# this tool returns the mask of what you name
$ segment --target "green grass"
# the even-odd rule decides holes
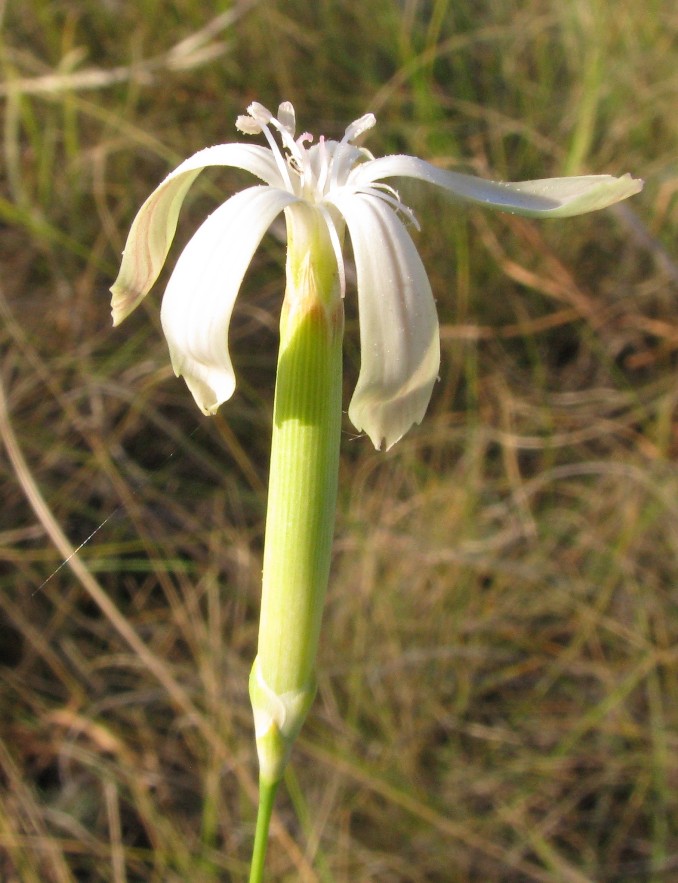
[[[262,0],[234,5],[159,1],[25,2],[0,4],[1,113],[0,246],[0,428],[5,446],[0,462],[0,876],[9,883],[244,881],[256,810],[256,765],[246,681],[255,648],[278,316],[285,268],[282,245],[268,236],[247,279],[231,332],[239,390],[216,418],[203,418],[171,370],[157,315],[161,286],[120,329],[110,329],[108,292],[131,219],[146,195],[177,161],[203,146],[237,138],[233,120],[250,101],[293,100],[302,126],[334,137],[367,109],[378,114],[369,149],[415,153],[439,164],[499,178],[628,171],[646,178],[645,192],[615,212],[545,224],[463,210],[424,188],[403,189],[423,225],[418,242],[439,305],[443,346],[441,374],[427,418],[388,454],[378,453],[345,422],[335,554],[321,650],[319,694],[279,798],[268,857],[271,881],[481,883],[668,883],[678,871],[678,494],[676,414],[678,167],[676,47],[678,16],[668,0],[431,2]],[[175,257],[198,219],[244,177],[209,174],[182,215]],[[352,290],[348,297],[345,403],[358,374],[358,331]]]

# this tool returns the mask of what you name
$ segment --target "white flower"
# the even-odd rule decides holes
[[[234,392],[235,379],[227,344],[230,318],[242,279],[265,232],[282,211],[290,222],[297,206],[297,221],[306,214],[298,206],[312,207],[326,223],[334,250],[341,293],[346,289],[342,244],[346,227],[351,240],[357,276],[362,364],[348,414],[356,429],[366,431],[377,448],[395,444],[425,413],[438,372],[440,356],[438,323],[430,283],[405,223],[418,227],[410,209],[382,179],[404,176],[429,182],[464,200],[509,212],[536,217],[565,217],[603,208],[640,191],[643,183],[627,175],[618,179],[607,175],[538,180],[519,183],[497,183],[443,170],[413,156],[393,155],[376,159],[353,142],[376,122],[371,113],[350,124],[340,142],[319,139],[316,145],[308,132],[295,139],[295,112],[290,102],[281,103],[277,118],[257,102],[235,124],[245,134],[263,133],[270,147],[233,143],[204,148],[178,166],[147,199],[134,220],[124,252],[120,273],[112,289],[112,319],[116,326],[140,303],[159,275],[175,233],[178,214],[189,187],[206,166],[230,166],[248,171],[265,183],[237,192],[205,220],[179,257],[163,298],[161,317],[175,374],[183,375],[200,409],[210,415]],[[276,129],[283,149],[279,149],[271,130]]]

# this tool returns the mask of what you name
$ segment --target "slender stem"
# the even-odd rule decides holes
[[[259,787],[259,801],[256,825],[255,839],[253,847],[249,883],[262,883],[263,879],[270,824],[274,803],[279,781],[271,782],[260,780]]]

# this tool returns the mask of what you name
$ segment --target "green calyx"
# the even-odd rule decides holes
[[[336,502],[341,415],[343,306],[339,291],[336,260],[323,216],[309,206],[294,206],[287,210],[288,234],[287,287],[281,319],[281,331],[275,399],[264,558],[262,600],[258,652],[250,680],[250,695],[254,713],[261,775],[268,783],[279,780],[293,744],[315,695],[315,664],[330,564]]]

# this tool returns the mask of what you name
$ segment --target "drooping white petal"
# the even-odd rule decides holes
[[[198,405],[205,414],[214,414],[221,403],[231,397],[235,387],[235,379],[228,349],[228,328],[235,300],[249,263],[264,234],[278,214],[287,206],[297,201],[296,197],[285,190],[264,186],[256,186],[236,194],[220,207],[201,225],[180,256],[169,282],[162,302],[161,319],[175,374],[183,376]]]
[[[414,423],[419,423],[424,416],[438,372],[440,361],[439,328],[435,305],[427,276],[414,244],[402,223],[390,206],[375,194],[357,194],[344,190],[332,195],[331,200],[344,216],[351,237],[357,272],[361,349],[361,364],[358,382],[349,407],[349,417],[358,430],[365,430],[378,450],[384,441],[386,450],[397,442]]]
[[[156,280],[164,263],[176,230],[178,215],[188,190],[199,173],[208,166],[225,166],[238,168],[248,171],[275,188],[284,186],[274,158],[270,150],[257,145],[234,143],[206,148],[191,156],[170,173],[145,201],[135,218],[128,236],[118,277],[111,288],[113,324],[117,325],[136,308]]]
[[[531,217],[568,217],[604,208],[639,192],[644,182],[627,174],[619,178],[607,175],[600,175],[547,179],[510,183],[495,182],[438,168],[416,157],[404,155],[392,155],[365,162],[352,171],[347,182],[351,186],[365,186],[384,178],[401,176],[419,179],[443,188],[462,199],[500,210]]]

